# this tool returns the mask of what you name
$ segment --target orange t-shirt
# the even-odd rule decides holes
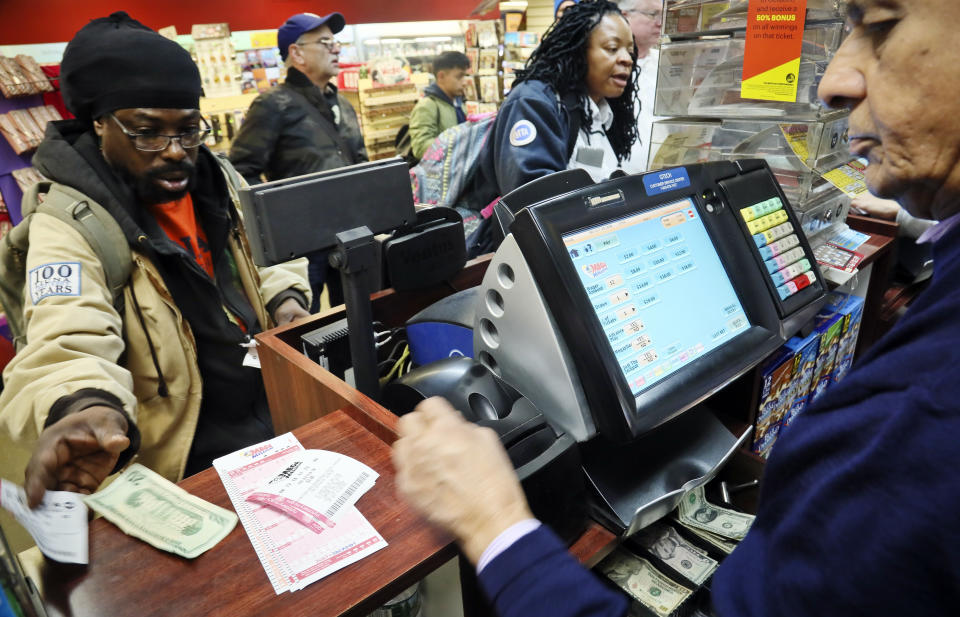
[[[205,233],[198,223],[195,213],[191,195],[188,193],[178,200],[151,206],[152,212],[160,226],[171,240],[183,247],[199,264],[210,277],[214,279],[214,273],[212,257]]]
[[[151,211],[160,226],[170,239],[184,248],[198,263],[211,278],[215,279],[212,256],[206,236],[196,217],[191,195],[188,193],[178,200],[151,206]],[[227,315],[243,332],[247,332],[247,326],[231,312],[227,310]]]

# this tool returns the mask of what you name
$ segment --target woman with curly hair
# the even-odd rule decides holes
[[[630,27],[615,3],[604,0],[586,0],[567,8],[560,19],[555,22],[516,79],[512,90],[502,106],[481,156],[479,175],[484,188],[501,196],[534,179],[565,169],[582,168],[596,181],[605,180],[628,159],[637,134],[634,107],[636,80],[636,51]]]

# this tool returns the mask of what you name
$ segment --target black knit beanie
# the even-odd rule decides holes
[[[117,109],[136,108],[198,109],[203,88],[198,69],[188,52],[175,42],[160,35],[121,11],[92,21],[77,32],[66,48],[61,65],[60,84],[66,107],[80,120],[91,121]]]

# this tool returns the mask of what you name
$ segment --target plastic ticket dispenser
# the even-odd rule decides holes
[[[585,475],[594,494],[593,516],[613,529],[629,535],[672,510],[685,492],[710,480],[748,437],[749,431],[736,438],[700,402],[765,358],[814,316],[824,301],[826,287],[795,215],[765,161],[746,160],[692,165],[590,184],[579,182],[573,190],[566,171],[540,180],[539,196],[555,182],[559,192],[535,203],[512,203],[510,194],[503,199],[517,214],[480,287],[474,333],[475,358],[522,393],[556,426],[580,442]]]

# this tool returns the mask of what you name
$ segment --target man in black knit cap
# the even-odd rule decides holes
[[[78,119],[51,123],[32,162],[51,183],[42,185],[39,199],[46,203],[84,204],[130,247],[118,252],[132,262],[129,278],[111,285],[101,246],[92,246],[74,226],[44,212],[34,213],[30,229],[24,311],[25,342],[5,371],[0,414],[6,460],[17,468],[0,470],[0,476],[15,477],[26,467],[25,485],[31,506],[38,503],[46,488],[89,493],[136,455],[140,462],[173,481],[208,467],[215,457],[274,436],[262,380],[256,369],[243,366],[246,342],[258,331],[308,315],[309,292],[304,261],[258,270],[252,261],[237,210],[236,189],[242,182],[230,166],[201,145],[209,130],[198,109],[202,91],[199,71],[185,50],[121,12],[88,23],[67,46],[62,63],[61,85],[67,107]]]

